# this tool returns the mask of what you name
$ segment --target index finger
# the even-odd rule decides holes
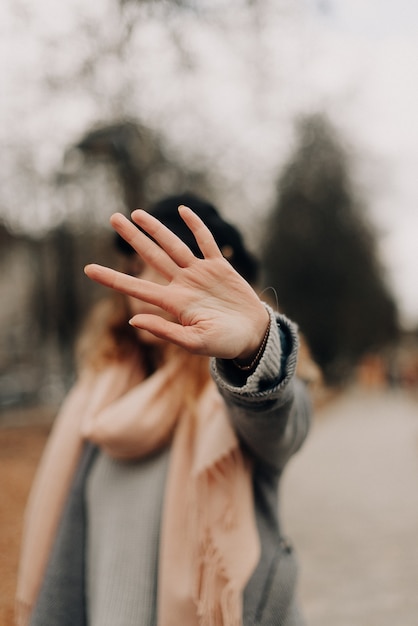
[[[188,246],[173,232],[166,226],[151,214],[139,208],[132,213],[132,217],[133,221],[151,236],[165,251],[170,258],[180,267],[186,267],[195,260],[195,256]]]
[[[178,269],[177,266],[170,257],[156,242],[151,239],[144,233],[139,230],[126,217],[119,213],[116,213],[111,216],[110,221],[112,226],[116,231],[147,263],[153,267],[163,276],[168,279],[171,279]]]

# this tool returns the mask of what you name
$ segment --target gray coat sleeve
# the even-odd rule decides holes
[[[220,392],[224,399],[228,408],[231,421],[238,436],[247,450],[256,458],[266,463],[279,472],[288,460],[301,446],[308,432],[311,418],[311,407],[308,393],[304,383],[295,376],[299,343],[296,326],[283,315],[276,314],[267,306],[271,319],[271,328],[264,353],[256,369],[248,378],[230,362],[217,359],[211,359],[211,372]]]

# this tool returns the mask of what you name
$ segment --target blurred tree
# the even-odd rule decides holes
[[[281,176],[278,187],[278,199],[268,223],[264,256],[267,283],[276,289],[280,307],[298,322],[310,345],[314,357],[323,371],[326,382],[332,385],[344,382],[362,356],[391,342],[397,335],[397,310],[393,299],[386,286],[377,256],[375,236],[365,217],[364,207],[357,199],[349,180],[347,157],[329,123],[320,114],[304,117],[299,123],[297,149]]]
[[[50,232],[43,242],[42,249],[45,255],[40,255],[36,293],[42,295],[34,301],[34,319],[38,322],[44,341],[51,335],[59,349],[63,370],[67,380],[73,371],[73,345],[83,318],[94,301],[103,295],[103,289],[87,281],[82,272],[83,265],[92,260],[112,265],[116,263],[115,253],[112,243],[113,234],[105,218],[115,210],[121,210],[127,213],[140,206],[146,208],[149,203],[165,194],[173,193],[183,189],[203,192],[208,187],[204,175],[198,172],[186,171],[170,159],[156,134],[133,120],[117,120],[110,124],[96,125],[90,129],[65,152],[63,167],[56,178],[57,192],[63,197],[68,194],[72,203],[71,193],[75,188],[78,194],[80,210],[76,212],[73,221],[67,219],[64,224]],[[103,177],[97,175],[103,170]],[[103,189],[103,178],[106,183]]]
[[[209,189],[205,174],[190,168],[184,169],[168,156],[167,150],[157,134],[134,120],[122,120],[106,125],[96,126],[88,131],[70,150],[69,155],[75,149],[82,153],[84,161],[78,163],[78,169],[70,174],[70,179],[78,178],[80,171],[80,167],[84,168],[90,164],[94,166],[104,164],[111,167],[116,175],[125,208],[129,212],[140,206],[144,206],[166,194],[177,193],[179,189],[197,190],[201,193]],[[60,182],[68,182],[68,175],[62,174],[58,177]]]

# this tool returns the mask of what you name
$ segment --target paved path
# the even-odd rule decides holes
[[[399,392],[367,392],[355,390],[346,394],[319,412],[308,440],[303,448],[289,465],[282,489],[284,528],[296,544],[301,564],[301,596],[309,626],[418,626],[418,400]]]

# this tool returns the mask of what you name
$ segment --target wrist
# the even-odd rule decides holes
[[[270,331],[271,324],[271,320],[270,316],[266,310],[267,316],[267,323],[264,329],[264,333],[261,341],[258,346],[256,350],[242,356],[237,357],[232,360],[233,364],[239,369],[243,371],[251,371],[255,369],[259,362],[264,352],[268,339]]]

